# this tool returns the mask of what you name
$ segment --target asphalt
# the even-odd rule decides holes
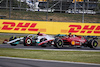
[[[98,64],[89,64],[85,63],[87,64],[83,63],[76,63],[72,62],[74,63],[67,62],[53,61],[40,60],[28,59],[14,58],[0,57],[0,67],[100,67],[100,65]]]
[[[41,60],[27,59],[12,58],[2,57],[0,57],[0,67],[100,67],[100,64],[94,64],[82,63],[68,62],[64,62],[58,61],[60,62],[56,61],[49,61]],[[85,48],[87,47],[81,48],[71,47],[67,47],[60,49],[59,49],[52,47],[49,46],[45,48],[38,46],[24,46],[21,44],[16,46],[12,46],[8,44],[0,44],[0,48],[7,48],[22,49],[37,50],[58,50],[62,51],[60,50],[69,51],[97,51],[95,52],[99,51],[100,53],[100,47],[99,47],[95,49]]]
[[[37,46],[25,46],[22,44],[16,46],[12,46],[8,44],[0,44],[0,48],[10,48],[19,49],[23,49],[36,50],[58,50],[63,51],[61,50],[66,51],[99,51],[100,53],[100,47],[98,47],[94,49],[92,49],[88,47],[76,48],[78,47],[66,47],[59,49],[52,46],[45,47]]]

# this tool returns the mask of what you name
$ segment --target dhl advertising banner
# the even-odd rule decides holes
[[[33,34],[37,34],[39,32],[47,34],[66,34],[70,33],[78,35],[85,35],[88,36],[86,35],[96,36],[100,36],[100,24],[98,23],[99,24],[95,23],[78,23],[64,22],[55,22],[41,21],[30,21],[16,20],[0,20],[0,32],[9,33],[24,33]]]

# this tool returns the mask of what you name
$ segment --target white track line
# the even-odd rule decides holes
[[[16,49],[20,49],[33,50],[46,50],[59,51],[85,51],[96,52],[100,52],[100,50],[84,50],[72,49],[44,49],[32,48],[13,48]]]

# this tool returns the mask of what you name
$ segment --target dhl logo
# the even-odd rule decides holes
[[[3,22],[2,24],[4,25],[1,30],[11,30],[18,31],[19,30],[24,31],[28,30],[29,31],[39,31],[46,32],[46,29],[39,29],[35,28],[37,24],[38,23],[26,23],[24,24],[23,22],[19,22],[16,26],[16,23],[12,22]]]
[[[69,25],[70,29],[69,29],[68,33],[79,33],[77,32],[82,33],[100,33],[100,26],[92,25],[86,25],[83,27],[80,25]]]
[[[14,32],[15,31],[20,31],[20,33],[23,31],[25,31],[26,34],[26,30],[28,32],[33,32],[31,33],[35,32],[39,32],[38,31],[50,34],[55,34],[57,32],[57,34],[62,34],[63,33],[64,34],[69,33],[84,34],[91,34],[92,32],[93,36],[95,34],[100,34],[100,25],[98,24],[99,25],[94,24],[96,25],[90,24],[91,25],[87,24],[85,25],[77,24],[69,24],[68,27],[67,25],[65,29],[61,29],[64,27],[60,25],[57,26],[61,28],[55,28],[56,23],[54,26],[53,22],[50,26],[46,26],[46,25],[50,25],[48,24],[44,25],[43,23],[43,26],[44,26],[41,30],[42,25],[39,24],[40,23],[30,23],[26,22],[26,23],[21,22],[15,23],[17,22],[2,22],[2,24],[0,28],[0,30],[5,31],[10,31],[10,30]],[[49,30],[52,29],[51,26],[52,26],[54,30]],[[60,29],[58,31],[55,30]]]

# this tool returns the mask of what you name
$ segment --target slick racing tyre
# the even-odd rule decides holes
[[[42,38],[41,37],[40,42],[46,41],[48,39],[44,38]],[[47,47],[47,43],[45,43],[40,46],[42,47]]]
[[[17,38],[15,36],[11,36],[13,37],[10,37],[9,41],[11,41]],[[10,43],[11,46],[15,46],[18,45],[14,42],[15,43]]]
[[[90,40],[90,42],[89,47],[91,48],[95,48],[99,45],[98,44],[97,40]]]
[[[24,40],[24,46],[32,46],[32,39],[28,38],[30,37],[25,37]]]
[[[58,38],[56,38],[54,42],[54,44],[55,42],[54,47],[61,48],[63,47],[63,40]]]

